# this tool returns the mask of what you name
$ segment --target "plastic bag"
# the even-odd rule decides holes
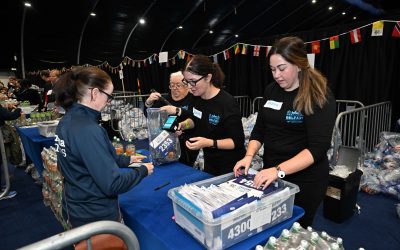
[[[148,127],[149,145],[149,149],[152,161],[154,165],[158,165],[175,161],[179,159],[181,155],[181,151],[178,136],[174,133],[161,129],[167,119],[168,115],[166,111],[161,111],[160,109],[150,108],[147,111],[147,121]]]

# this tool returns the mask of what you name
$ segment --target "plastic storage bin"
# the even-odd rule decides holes
[[[176,223],[188,232],[207,249],[224,249],[229,247],[283,221],[292,217],[295,193],[299,192],[298,185],[283,181],[285,191],[279,196],[273,195],[265,197],[255,204],[246,207],[232,212],[216,219],[211,219],[204,217],[200,211],[178,193],[179,187],[168,190],[168,196],[173,201],[173,205]],[[212,184],[217,185],[234,178],[234,174],[230,173],[225,175],[220,176],[198,182],[192,183],[192,185],[203,186],[207,187]]]
[[[46,121],[42,122],[38,122],[38,127],[40,135],[47,137],[54,137],[55,135],[56,130],[58,123],[58,121]]]

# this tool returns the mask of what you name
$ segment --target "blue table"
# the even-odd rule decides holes
[[[39,174],[42,178],[43,162],[41,156],[41,152],[44,147],[49,147],[54,145],[54,141],[55,137],[45,137],[40,135],[38,127],[25,127],[27,128],[15,126],[20,136],[23,147],[26,155],[31,159]]]
[[[172,163],[156,167],[153,174],[143,179],[141,183],[126,193],[119,196],[119,201],[125,224],[137,235],[141,249],[188,249],[192,250],[199,249],[205,248],[199,243],[188,233],[175,223],[172,217],[174,216],[172,202],[167,195],[168,190],[175,187],[213,177],[208,174],[179,163]],[[269,236],[273,235],[278,236],[284,228],[288,228],[304,214],[304,210],[295,206],[292,218],[260,233],[229,248],[230,249],[254,249],[257,244],[265,244]],[[170,184],[158,190],[154,190],[155,188],[169,182]]]

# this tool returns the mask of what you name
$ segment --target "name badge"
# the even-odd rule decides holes
[[[49,90],[47,93],[47,95],[51,95],[52,94],[52,90]]]
[[[200,119],[202,118],[202,112],[194,108],[193,107],[193,112],[194,116]]]
[[[265,103],[264,107],[269,108],[276,110],[280,110],[282,106],[283,103],[282,102],[278,102],[270,100],[269,100]]]

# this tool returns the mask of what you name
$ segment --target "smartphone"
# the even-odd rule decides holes
[[[178,129],[177,120],[177,116],[173,115],[169,116],[168,117],[162,128],[165,130],[169,131],[174,132]]]

